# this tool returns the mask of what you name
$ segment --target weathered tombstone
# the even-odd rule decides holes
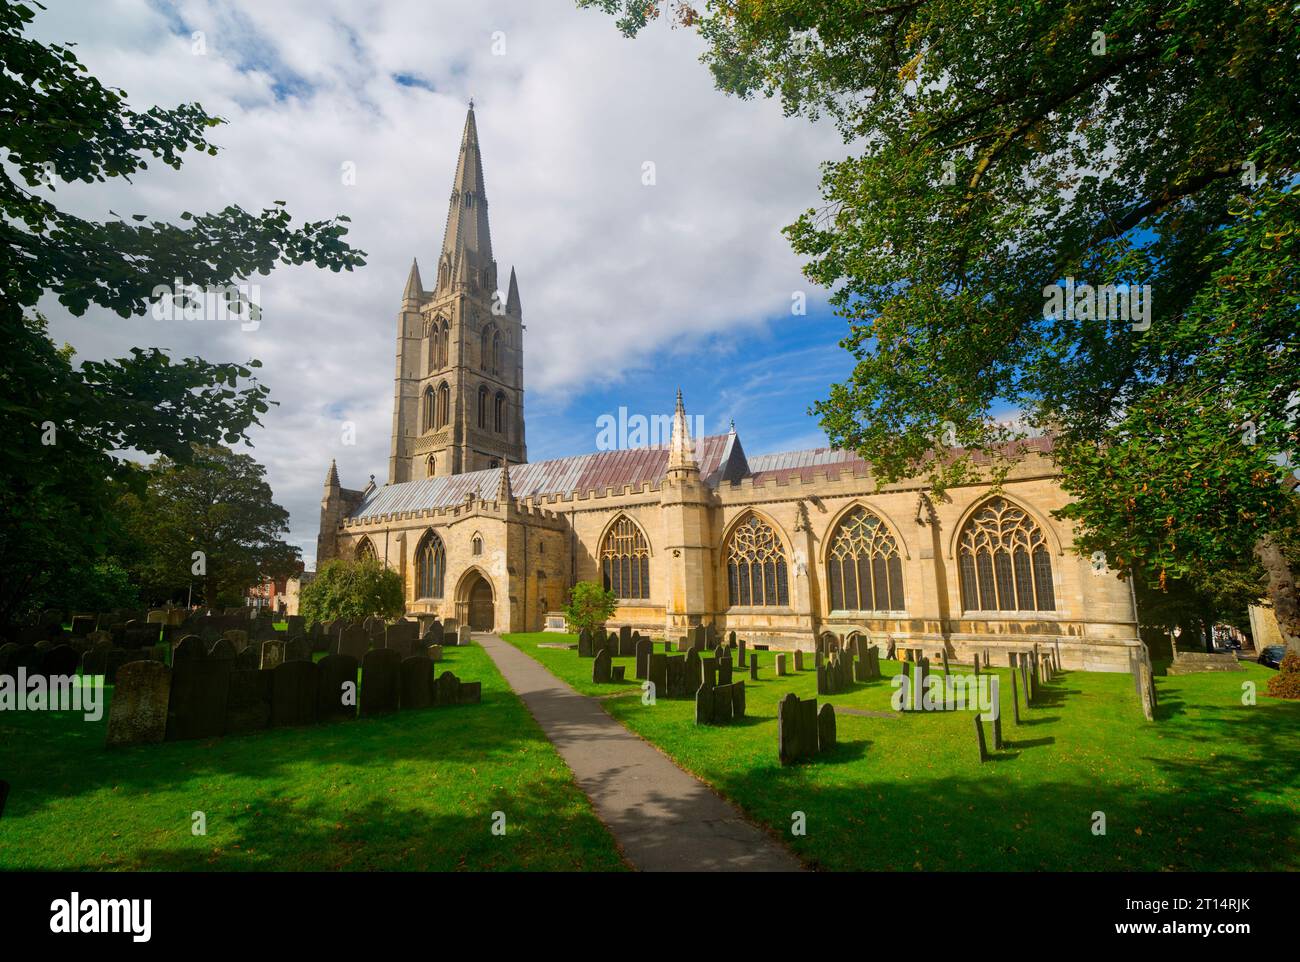
[[[468,646],[472,644],[472,634],[469,625],[461,625],[457,630],[457,646]]]
[[[732,681],[733,664],[729,655],[725,655],[715,659],[717,666],[717,685],[730,685]]]
[[[711,688],[716,686],[717,680],[718,659],[715,657],[710,658],[701,658],[700,662],[701,670],[701,683]]]
[[[260,669],[265,670],[273,670],[285,661],[285,642],[277,640],[269,640],[261,642],[261,652]]]
[[[402,710],[426,708],[433,704],[433,662],[425,655],[413,655],[402,660],[401,667],[400,706]]]
[[[403,658],[411,655],[419,639],[418,623],[407,621],[400,621],[387,626],[384,638],[384,647],[390,648],[399,652]]]
[[[1021,678],[1021,682],[1025,695],[1025,706],[1027,710],[1031,706],[1033,698],[1033,693],[1031,685],[1027,659],[1021,659],[1019,663],[1019,667]]]
[[[227,659],[233,659],[237,658],[238,652],[236,644],[228,638],[222,637],[213,642],[209,648],[207,654],[208,658]]]
[[[593,663],[592,682],[598,684],[608,684],[611,680],[611,664],[609,648],[602,648],[596,655]]]
[[[444,657],[444,650],[442,644],[429,645],[425,652],[431,661],[436,663],[442,661]]]
[[[797,673],[805,670],[804,657],[803,651],[799,649],[795,649],[793,655],[794,671]]]
[[[628,656],[634,653],[634,645],[632,637],[632,628],[628,625],[621,625],[618,630],[618,654],[621,656]]]
[[[339,636],[337,654],[347,655],[358,660],[362,660],[370,647],[370,638],[362,628],[355,626],[348,626],[343,628]]]
[[[997,706],[992,722],[994,746],[995,750],[1001,750],[1005,747],[1002,735],[1001,716],[1000,706]]]
[[[209,658],[196,637],[192,645],[187,645],[185,638],[174,652],[167,726],[167,740],[177,740],[214,737],[224,733],[229,676],[234,666],[233,659],[221,656]],[[118,672],[119,679],[127,669],[124,665]]]
[[[263,672],[257,669],[236,668],[230,672],[229,679],[224,734],[236,734],[264,729],[269,725],[271,717],[272,687],[274,672]]]
[[[333,719],[351,719],[357,716],[357,681],[358,661],[354,656],[342,654],[332,654],[324,657],[317,664],[319,675],[317,717],[322,721]]]
[[[273,727],[307,725],[314,724],[317,719],[319,672],[314,662],[308,661],[285,661],[274,669],[272,684],[272,712],[271,723]]]
[[[833,706],[828,703],[823,705],[817,715],[818,751],[824,752],[834,749],[837,743],[836,721]]]
[[[988,752],[983,728],[979,713],[973,713],[974,722],[977,738],[980,762],[982,763],[988,760],[989,756]]]
[[[366,717],[398,710],[400,699],[400,680],[401,656],[394,650],[385,648],[368,650],[362,660],[362,673],[359,703],[360,715]]]
[[[1139,661],[1139,690],[1143,715],[1147,721],[1154,721],[1154,699],[1153,694],[1154,688],[1150,663],[1145,657]]]
[[[1013,716],[1016,726],[1020,725],[1019,703],[1018,689],[1016,676],[1016,672],[1013,668],[1010,673],[1012,688]]]
[[[429,625],[424,634],[422,640],[426,647],[433,645],[437,645],[441,646],[444,642],[444,636],[445,634],[443,625],[435,618]]]
[[[695,724],[700,725],[713,723],[714,698],[712,687],[703,683],[697,690],[695,701]]]
[[[749,665],[749,675],[751,680],[758,681],[759,663],[756,652],[751,655]]]
[[[445,671],[433,682],[431,691],[432,703],[436,706],[443,707],[458,704],[460,700],[461,681],[450,671]]]
[[[977,679],[980,675],[980,656],[978,652],[973,655],[973,660],[974,674]]]
[[[296,636],[286,641],[284,650],[285,661],[312,661],[312,652],[306,638],[302,636]]]
[[[747,667],[747,660],[746,643],[744,639],[740,639],[737,643],[737,661],[736,665],[737,669],[742,670]],[[732,632],[733,637],[736,633]]]
[[[635,668],[634,677],[638,680],[646,680],[650,656],[653,650],[653,643],[648,639],[637,640],[635,655]]]
[[[742,680],[733,683],[730,687],[732,703],[731,713],[733,718],[741,718],[745,717],[746,711],[746,705],[745,682]]]
[[[666,688],[661,694],[669,698],[683,698],[690,697],[692,687],[696,682],[697,676],[688,676],[686,672],[687,665],[685,656],[665,655],[666,675]]]
[[[732,699],[731,684],[716,686],[713,690],[713,724],[728,724],[732,719],[733,704]]]
[[[116,686],[110,703],[106,742],[110,746],[163,742],[167,729],[172,671],[164,664],[154,661],[138,661],[122,667],[118,674]]]
[[[301,615],[288,615],[286,618],[286,634],[291,636],[298,635],[306,635],[306,624],[305,617]]]
[[[661,653],[652,653],[648,658],[647,671],[647,680],[652,684],[656,699],[668,697],[667,670],[668,655]]]
[[[84,652],[81,658],[81,671],[83,676],[88,677],[106,674],[107,664],[107,653],[104,649],[92,648]],[[4,665],[5,659],[3,653],[0,653],[0,674],[5,674]]]
[[[775,676],[782,677],[786,676],[786,657],[785,653],[779,652],[775,654]]]
[[[589,658],[594,657],[594,652],[592,632],[588,628],[584,628],[579,632],[578,651],[579,658]]]
[[[71,632],[74,637],[84,637],[90,634],[94,630],[95,624],[95,617],[85,614],[73,616],[71,624]]]

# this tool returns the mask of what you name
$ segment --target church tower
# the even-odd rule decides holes
[[[398,316],[394,410],[389,473],[390,484],[526,462],[523,402],[522,314],[517,280],[512,268],[505,292],[499,286],[497,266],[492,251],[482,163],[472,102],[466,118],[441,251],[437,262],[433,291],[425,291],[417,262],[411,265]]]

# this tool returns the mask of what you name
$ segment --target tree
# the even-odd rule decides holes
[[[606,623],[618,606],[615,593],[595,582],[583,581],[574,585],[570,592],[570,601],[565,607],[565,613],[569,624],[579,630],[595,628]]]
[[[192,445],[237,444],[268,409],[268,390],[251,377],[259,362],[213,364],[194,357],[175,362],[162,350],[133,348],[126,357],[74,365],[72,348],[53,345],[35,305],[48,292],[75,315],[97,305],[125,317],[145,311],[153,301],[192,311],[211,307],[196,291],[218,290],[247,312],[247,297],[233,283],[283,264],[311,263],[337,271],[364,264],[364,255],[344,243],[347,217],[295,226],[281,201],[254,215],[234,205],[213,214],[180,213],[184,228],[136,215],[98,223],[66,213],[52,201],[60,184],[102,182],[146,169],[151,159],[178,169],[184,152],[218,153],[207,132],[223,122],[195,104],[135,111],[127,105],[125,92],[101,86],[67,45],[41,43],[24,35],[39,5],[0,0],[0,141],[7,160],[0,168],[0,338],[0,433],[7,449],[0,463],[0,623],[39,606],[43,598],[61,595],[60,579],[105,555],[106,511],[118,494],[115,483],[141,483],[125,453],[160,454],[179,463],[190,459]]]
[[[823,165],[823,207],[805,212],[785,232],[850,328],[843,343],[856,367],[814,407],[833,444],[859,450],[882,483],[922,472],[937,489],[972,476],[976,451],[1007,459],[1006,443],[1026,433],[995,422],[991,413],[1007,405],[1020,411],[1029,430],[1050,431],[1080,550],[1107,552],[1111,566],[1160,586],[1202,571],[1264,563],[1279,622],[1294,647],[1300,640],[1293,571],[1300,556],[1279,546],[1296,513],[1288,465],[1297,446],[1297,247],[1300,243],[1300,200],[1294,190],[1300,146],[1300,94],[1289,76],[1300,50],[1293,12],[1266,0],[1074,0],[1038,5],[999,0],[973,7],[962,0],[866,4],[853,0],[709,0],[669,5],[679,23],[697,30],[709,44],[704,56],[719,88],[734,95],[779,97],[788,113],[833,117],[853,154]],[[578,0],[616,14],[630,36],[664,8],[641,0]]]
[[[180,464],[162,457],[148,467],[145,492],[125,495],[120,502],[124,530],[133,549],[126,561],[135,582],[150,600],[188,599],[188,588],[195,587],[194,598],[212,607],[241,605],[248,589],[263,580],[289,577],[300,570],[299,550],[281,540],[288,529],[289,513],[275,503],[262,466],[251,457],[221,448],[196,448],[190,463]]]
[[[391,619],[402,617],[405,609],[402,584],[399,574],[370,556],[355,560],[332,559],[323,563],[312,580],[301,589],[299,610],[309,624],[345,618],[352,620],[373,616]]]

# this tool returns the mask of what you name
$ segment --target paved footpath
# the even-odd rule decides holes
[[[482,645],[574,773],[578,785],[590,797],[599,818],[608,826],[632,866],[641,871],[801,871],[801,863],[704,784],[605,713],[597,699],[582,695],[523,652],[493,634],[475,634],[475,640]]]

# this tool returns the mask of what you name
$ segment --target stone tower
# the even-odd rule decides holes
[[[526,462],[523,391],[522,318],[518,285],[512,268],[506,292],[499,289],[497,265],[492,252],[483,169],[472,103],[465,124],[433,290],[425,292],[417,263],[412,263],[398,316],[394,410],[388,481],[396,483]]]

